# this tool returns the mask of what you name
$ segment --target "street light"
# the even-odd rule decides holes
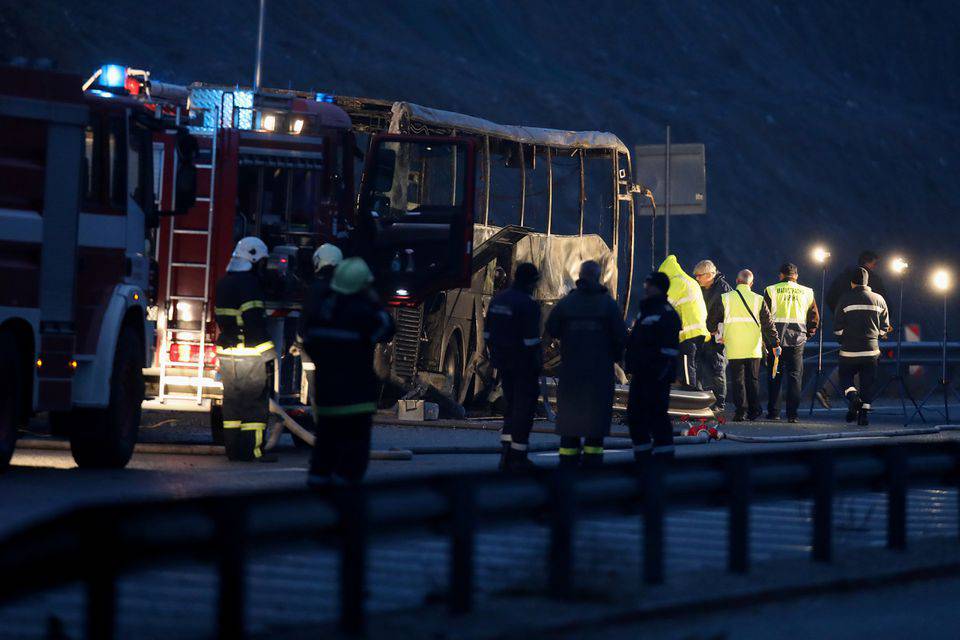
[[[816,263],[821,265],[821,284],[819,305],[821,316],[824,312],[825,286],[827,267],[831,254],[823,245],[817,245],[811,250],[810,257]],[[809,415],[813,416],[813,403],[817,391],[820,387],[820,383],[822,378],[823,364],[823,347],[824,333],[821,320],[821,326],[819,331],[818,350],[818,364],[809,411]]]
[[[890,264],[890,268],[893,273],[897,275],[901,275],[909,266],[908,262],[901,257],[897,257],[892,260]]]
[[[949,397],[951,392],[960,400],[960,394],[951,388],[951,384],[947,377],[947,308],[948,294],[953,284],[953,277],[950,271],[942,266],[934,270],[930,276],[930,284],[935,291],[941,293],[943,297],[943,330],[941,348],[941,376],[937,383],[923,399],[911,419],[918,414],[923,418],[922,409],[930,398],[939,390],[943,392],[943,414],[946,422],[949,422]]]
[[[889,264],[890,270],[899,281],[899,302],[896,325],[897,333],[897,353],[895,375],[884,383],[882,387],[876,392],[875,397],[879,397],[888,384],[895,382],[899,387],[899,393],[901,401],[903,419],[907,421],[906,399],[909,398],[916,410],[919,406],[917,402],[910,393],[905,381],[903,373],[901,356],[902,352],[903,324],[904,289],[905,274],[909,267],[909,263],[902,257],[898,256],[892,259]]]

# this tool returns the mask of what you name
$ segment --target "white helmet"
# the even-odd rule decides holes
[[[227,272],[241,272],[251,270],[254,264],[268,257],[269,253],[266,245],[261,239],[254,237],[245,237],[238,242],[232,254],[231,259],[227,267]]]
[[[325,243],[319,247],[314,251],[312,260],[315,271],[320,271],[320,269],[326,266],[337,266],[343,259],[343,255],[341,250],[337,247],[329,243]]]

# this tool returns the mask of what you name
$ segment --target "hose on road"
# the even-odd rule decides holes
[[[736,442],[747,443],[773,443],[771,444],[810,442],[843,439],[863,439],[895,437],[903,437],[923,435],[931,435],[960,430],[960,425],[937,425],[928,427],[908,428],[881,430],[849,431],[834,432],[815,434],[800,434],[780,436],[753,436],[732,434],[728,432],[724,434],[724,439]]]

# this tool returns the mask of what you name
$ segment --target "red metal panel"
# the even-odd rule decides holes
[[[110,297],[116,285],[120,283],[125,275],[126,265],[125,250],[120,248],[101,248],[79,247],[79,267],[77,271],[77,299],[76,316],[77,338],[77,353],[92,354],[96,352],[102,320]]]
[[[0,290],[0,306],[35,308],[39,307],[40,259],[40,243],[26,243],[6,241],[0,241]]]
[[[239,133],[235,130],[222,130],[218,142],[218,168],[215,187],[215,203],[211,241],[210,297],[208,307],[212,321],[212,311],[215,306],[215,283],[224,274],[234,247],[234,240],[233,236],[236,211],[238,172]]]

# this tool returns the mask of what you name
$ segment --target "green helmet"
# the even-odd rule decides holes
[[[344,260],[337,266],[329,287],[334,291],[342,294],[349,295],[356,293],[364,289],[374,281],[373,274],[364,260],[358,257],[353,257]]]

